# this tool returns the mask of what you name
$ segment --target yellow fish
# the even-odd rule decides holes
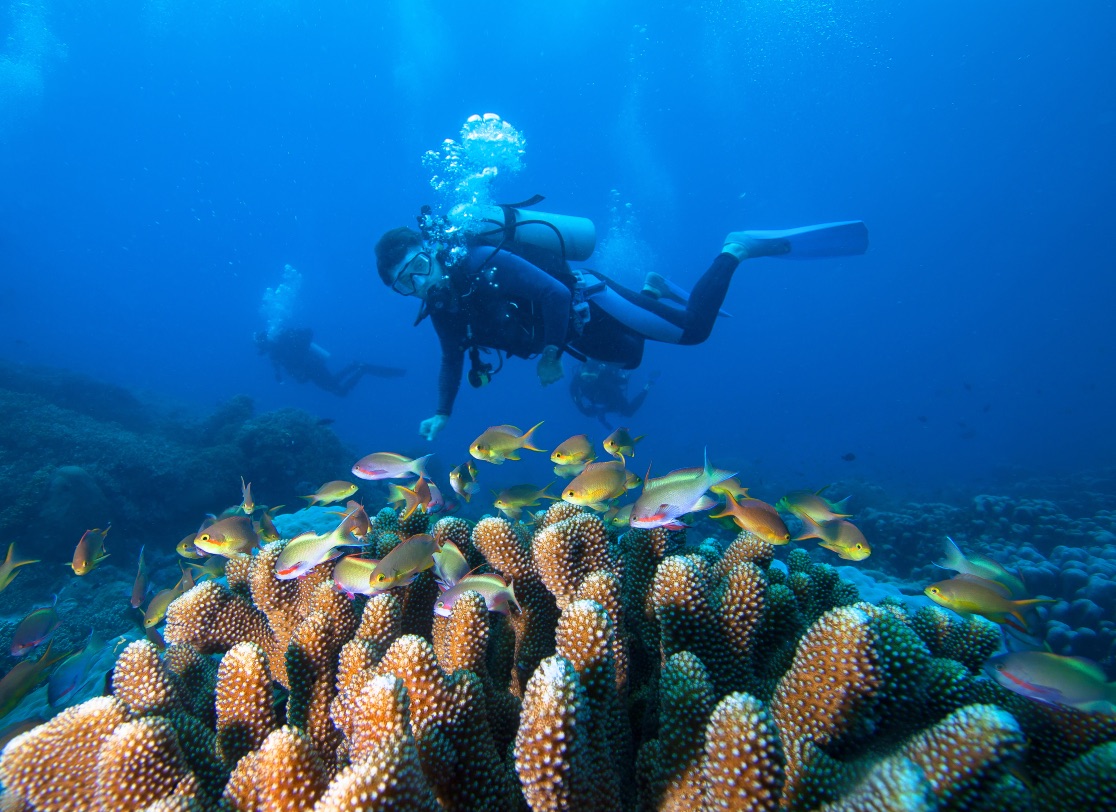
[[[164,619],[170,604],[188,590],[186,580],[184,576],[174,587],[161,590],[153,596],[144,614],[144,628],[149,629],[155,626]]]
[[[748,488],[741,487],[737,478],[734,476],[710,488],[710,492],[724,496],[731,496],[738,500],[742,500],[748,498]]]
[[[0,719],[12,711],[38,684],[46,670],[51,666],[65,658],[69,654],[65,653],[51,657],[52,640],[37,661],[20,660],[0,681]]]
[[[350,599],[354,599],[357,594],[369,595],[373,592],[369,581],[379,561],[363,558],[358,554],[342,556],[334,564],[332,575],[336,589],[346,594]]]
[[[193,540],[194,547],[204,553],[211,555],[219,555],[227,558],[239,555],[250,554],[252,549],[258,545],[259,541],[250,518],[242,515],[238,515],[216,521],[198,533]]]
[[[111,526],[102,530],[98,528],[86,531],[77,544],[71,566],[74,572],[80,576],[86,575],[98,566],[109,554],[103,551],[105,538]]]
[[[242,488],[242,502],[239,508],[247,515],[251,515],[255,509],[255,504],[252,497],[251,490],[251,482],[245,482],[243,475],[241,476]]]
[[[867,558],[871,553],[871,547],[862,533],[856,526],[844,519],[838,519],[819,524],[805,514],[799,517],[804,525],[804,532],[793,540],[797,541],[818,537],[820,546],[837,553],[839,557],[846,560],[859,561]]]
[[[840,512],[843,508],[843,504],[848,498],[836,503],[831,502],[820,495],[820,491],[816,492],[804,491],[794,491],[781,498],[776,505],[776,509],[791,513],[801,519],[806,515],[814,522],[819,524],[840,519],[849,518],[850,514]]]
[[[611,455],[623,459],[629,457],[634,457],[634,448],[636,443],[643,439],[647,435],[643,435],[633,438],[627,427],[619,427],[603,441],[604,450]]]
[[[631,511],[634,506],[634,503],[619,507],[611,507],[604,515],[602,519],[606,524],[617,528],[628,527],[630,523]]]
[[[203,523],[203,526],[195,533],[190,533],[181,540],[176,547],[176,552],[184,558],[195,560],[205,557],[194,547],[194,540],[197,536],[208,524]]]
[[[274,522],[274,514],[284,506],[282,505],[267,509],[261,514],[259,520],[255,525],[256,532],[260,538],[269,543],[279,540],[281,536]]]
[[[466,502],[471,501],[471,496],[479,491],[479,485],[476,481],[477,470],[473,462],[470,460],[465,463],[454,468],[450,473],[451,488]]]
[[[208,559],[204,565],[199,565],[195,564],[187,565],[199,576],[203,576],[213,580],[221,577],[225,574],[226,560],[218,556],[208,557]]]
[[[566,475],[558,472],[558,467],[566,469],[573,466],[581,466],[581,467],[595,460],[596,456],[591,444],[586,434],[581,434],[570,437],[558,446],[551,454],[550,460],[556,464],[555,473],[560,476]]]
[[[437,545],[432,536],[425,534],[420,534],[411,537],[399,544],[380,560],[369,579],[370,586],[374,595],[397,586],[407,585],[421,572],[434,566],[433,554],[437,551]]]
[[[358,490],[358,486],[347,481],[336,480],[325,483],[313,494],[300,497],[308,500],[310,506],[317,504],[325,505],[347,499]]]
[[[406,521],[420,506],[424,511],[429,513],[433,502],[433,493],[427,480],[422,475],[414,482],[410,488],[396,484],[390,484],[388,501],[396,505],[403,503],[403,511],[400,518]]]
[[[965,556],[955,542],[947,536],[945,542],[945,554],[943,560],[934,563],[939,567],[953,570],[961,574],[970,575],[996,582],[1009,590],[1011,597],[1018,598],[1024,597],[1027,591],[1020,576],[1009,571],[994,560],[978,555]]]
[[[0,593],[14,580],[17,574],[16,569],[29,564],[38,563],[41,560],[25,559],[19,559],[14,542],[9,547],[7,553],[6,558],[0,566]]]
[[[1011,599],[1009,590],[996,582],[970,575],[958,575],[951,579],[935,583],[927,587],[923,592],[933,601],[963,615],[979,615],[998,623],[1008,625],[1027,633],[1028,629],[1021,610],[1029,606],[1056,603],[1056,600],[1040,598],[1017,600]],[[1019,623],[1013,622],[1011,618],[1017,619]]]
[[[486,461],[493,464],[501,464],[506,460],[519,460],[518,451],[522,449],[545,453],[545,449],[538,448],[532,445],[532,434],[545,421],[541,421],[527,431],[521,433],[517,427],[506,424],[489,428],[472,443],[469,449],[470,455],[476,459]]]
[[[774,545],[780,545],[788,543],[790,539],[790,532],[774,507],[760,500],[752,498],[744,498],[738,502],[731,492],[725,492],[726,503],[721,512],[708,514],[710,518],[731,517],[738,527]]]
[[[583,472],[573,479],[563,488],[562,499],[567,502],[599,511],[606,510],[610,501],[621,496],[629,489],[639,484],[639,478],[627,471],[623,462],[610,460],[606,462],[589,463]]]
[[[557,498],[547,493],[547,489],[554,483],[552,482],[540,489],[536,488],[533,484],[524,484],[512,486],[497,493],[493,505],[514,521],[520,517],[523,508],[536,505],[540,499],[556,500]]]
[[[130,601],[131,608],[137,608],[142,604],[146,597],[150,585],[144,557],[144,545],[140,548],[137,575],[133,585]]]

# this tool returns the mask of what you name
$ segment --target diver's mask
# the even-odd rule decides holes
[[[426,251],[421,251],[409,260],[401,269],[391,284],[392,290],[404,296],[416,295],[420,285],[433,273],[434,262],[430,253]]]

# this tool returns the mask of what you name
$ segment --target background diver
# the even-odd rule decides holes
[[[336,373],[332,372],[326,363],[331,354],[313,341],[313,331],[309,328],[286,327],[269,334],[262,331],[255,333],[255,342],[260,353],[268,355],[271,360],[277,381],[282,381],[283,371],[299,383],[312,383],[324,390],[340,397],[346,397],[364,375],[374,375],[380,377],[398,377],[406,374],[404,369],[369,364],[361,362],[352,362]]]
[[[525,358],[538,357],[537,374],[544,387],[563,378],[561,355],[564,351],[582,360],[590,358],[627,369],[639,367],[646,339],[685,345],[699,344],[709,337],[737,266],[745,259],[767,256],[800,259],[854,255],[867,251],[868,233],[862,221],[839,222],[779,231],[741,231],[728,233],[719,254],[686,297],[658,274],[649,274],[641,292],[629,289],[595,271],[571,272],[566,260],[588,260],[595,242],[592,222],[585,219],[492,205],[492,229],[463,243],[442,239],[463,230],[426,228],[432,218],[427,208],[419,219],[425,234],[402,226],[384,233],[375,246],[377,270],[382,282],[400,294],[423,300],[416,324],[429,315],[441,345],[438,404],[435,414],[421,422],[419,432],[432,441],[447,423],[460,385],[466,352],[471,356],[470,383],[476,387],[486,383],[494,369],[480,361],[479,352],[485,349]]]
[[[659,373],[652,373],[648,381],[633,397],[629,398],[628,389],[631,372],[616,365],[587,359],[571,378],[570,395],[575,406],[584,415],[597,418],[605,427],[613,428],[606,416],[611,413],[626,417],[633,416],[641,407]]]

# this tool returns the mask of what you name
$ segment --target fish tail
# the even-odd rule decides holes
[[[532,437],[533,432],[546,421],[540,421],[523,434],[521,438],[522,442],[521,447],[528,450],[539,452],[546,453],[546,449],[538,448],[532,444]],[[518,457],[511,457],[509,454],[509,458],[518,459]]]
[[[433,456],[433,453],[419,457],[413,460],[410,467],[413,474],[424,478],[426,471],[425,471],[428,460]]]
[[[34,563],[39,563],[39,559],[23,559],[18,557],[19,554],[13,542],[9,547],[5,562],[6,564],[10,564],[11,569],[22,566]]]
[[[812,519],[807,514],[796,514],[803,524],[803,533],[791,540],[796,541],[800,541],[815,538],[820,539],[824,541],[825,538],[822,532],[822,528]]]
[[[970,571],[967,566],[968,562],[958,545],[950,537],[946,535],[945,540],[943,558],[934,564],[942,568],[964,573]]]

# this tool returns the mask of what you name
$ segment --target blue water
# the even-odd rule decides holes
[[[0,358],[63,367],[209,410],[237,393],[250,393],[261,410],[292,405],[335,420],[338,433],[355,451],[437,452],[447,468],[465,459],[465,446],[489,424],[547,422],[539,432],[546,448],[577,432],[605,433],[570,406],[564,384],[540,389],[529,362],[513,360],[486,390],[463,388],[450,426],[430,447],[417,436],[418,421],[434,413],[438,348],[429,323],[411,328],[417,304],[388,292],[375,275],[370,249],[381,232],[411,219],[433,194],[420,158],[477,113],[496,112],[527,137],[526,168],[494,186],[500,200],[546,194],[544,209],[591,217],[605,236],[617,198],[633,223],[628,234],[655,269],[688,286],[702,273],[728,231],[863,218],[873,239],[866,257],[805,263],[755,260],[739,270],[712,339],[697,348],[650,345],[636,383],[656,369],[662,376],[631,428],[649,436],[636,468],[653,459],[656,471],[699,463],[705,446],[716,464],[740,468],[763,496],[851,477],[914,493],[961,485],[978,489],[1001,477],[1078,472],[1113,460],[1116,266],[1111,248],[1116,172],[1116,54],[1110,46],[1116,11],[1101,4],[809,2],[698,2],[656,11],[642,3],[454,4],[394,0],[385,3],[193,2],[91,3],[31,0],[0,5]],[[287,262],[305,279],[298,315],[339,364],[354,358],[408,368],[403,382],[366,379],[346,401],[293,382],[278,384],[252,343],[263,291],[277,284]],[[504,485],[549,473],[540,461],[503,475]]]

